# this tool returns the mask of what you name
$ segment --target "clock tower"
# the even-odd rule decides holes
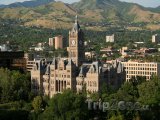
[[[69,54],[69,58],[73,59],[72,60],[76,65],[76,66],[80,67],[84,60],[84,36],[82,31],[78,22],[78,17],[76,16],[75,22],[71,31],[69,31],[69,45],[68,50],[67,48]]]

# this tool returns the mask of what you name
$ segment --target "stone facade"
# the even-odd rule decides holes
[[[71,89],[79,93],[83,91],[87,91],[85,92],[90,93],[100,92],[101,88],[103,84],[111,86],[116,89],[119,88],[124,81],[125,79],[125,71],[123,65],[119,62],[115,61],[112,63],[106,63],[104,64],[97,61],[92,63],[87,63],[86,65],[84,62],[80,68],[77,67],[71,59],[64,60],[63,58],[58,58],[48,62],[45,60],[37,61],[31,72],[32,87],[31,87],[34,93],[37,94],[47,95],[48,96],[53,97],[55,94],[60,93],[67,89]]]
[[[60,93],[67,89],[70,89],[79,93],[83,91],[84,89],[88,93],[100,92],[102,86],[105,82],[108,85],[115,86],[113,87],[118,88],[122,83],[124,79],[125,81],[125,72],[123,67],[121,63],[116,61],[112,63],[109,64],[105,63],[101,63],[98,61],[96,61],[92,63],[85,63],[84,60],[84,47],[83,33],[78,23],[77,16],[74,25],[72,29],[69,33],[69,44],[68,51],[69,55],[68,58],[55,58],[51,61],[42,60],[40,61],[35,62],[35,64],[32,70],[31,71],[31,79],[32,87],[31,87],[35,94],[39,94],[46,95],[52,98],[55,94]]]
[[[71,31],[69,31],[69,48],[68,46],[67,50],[69,54],[69,59],[70,57],[73,61],[78,67],[81,66],[84,61],[85,56],[84,49],[84,36],[82,31],[78,22],[78,19],[76,15],[76,19],[75,22]]]

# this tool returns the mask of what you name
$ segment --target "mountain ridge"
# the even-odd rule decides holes
[[[130,23],[144,22],[151,23],[156,21],[159,22],[160,20],[160,14],[159,7],[153,9],[151,8],[147,8],[137,4],[133,3],[122,2],[118,0],[82,0],[78,2],[76,2],[72,4],[67,4],[63,2],[59,2],[52,0],[48,0],[48,3],[43,3],[46,0],[35,0],[41,2],[44,4],[33,7],[27,7],[23,6],[19,7],[15,7],[1,8],[0,11],[0,18],[5,19],[20,19],[24,22],[23,23],[22,25],[27,26],[35,26],[49,28],[70,28],[70,26],[73,22],[74,16],[77,14],[80,18],[80,22],[87,23],[114,23],[118,24],[121,23],[125,23],[132,22]],[[97,25],[96,28],[100,27],[101,29],[103,26],[101,27]]]
[[[12,3],[8,5],[0,5],[0,8],[10,8],[23,7],[35,7],[39,6],[53,2],[55,2],[55,0],[32,0],[30,1],[18,2]]]

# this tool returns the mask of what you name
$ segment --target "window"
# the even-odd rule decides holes
[[[54,69],[51,69],[51,72],[54,72]]]
[[[70,75],[67,75],[67,78],[70,78]]]
[[[59,70],[63,70],[63,67],[60,67]]]
[[[70,82],[67,82],[67,85],[70,85]]]
[[[51,74],[51,77],[54,77],[54,74]]]

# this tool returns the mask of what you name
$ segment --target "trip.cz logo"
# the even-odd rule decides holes
[[[143,105],[139,102],[129,102],[121,101],[113,100],[110,102],[104,102],[100,101],[96,102],[91,100],[87,100],[88,105],[88,109],[91,110],[102,110],[104,112],[111,110],[133,110],[142,111],[149,110],[149,105]]]

